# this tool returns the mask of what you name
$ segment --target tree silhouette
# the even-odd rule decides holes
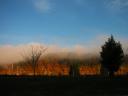
[[[79,77],[80,73],[79,72],[80,65],[80,61],[76,59],[70,60],[70,61],[69,65],[70,63],[69,68],[70,66],[69,75],[72,77]]]
[[[31,46],[31,49],[29,54],[27,56],[26,54],[24,55],[23,56],[24,59],[26,64],[30,64],[32,66],[33,70],[33,74],[35,77],[36,73],[36,69],[38,64],[38,62],[41,56],[46,50],[48,48],[45,48],[41,46],[35,47],[36,46]]]
[[[120,43],[121,42],[117,42],[115,41],[113,36],[111,34],[111,37],[107,39],[109,40],[106,42],[105,43],[102,47],[102,50],[100,54],[101,56],[101,62],[102,66],[101,64],[102,67],[100,68],[104,68],[108,71],[109,75],[109,76],[113,76],[114,75],[114,71],[115,73],[119,68],[123,62],[123,59],[124,55],[122,47]]]

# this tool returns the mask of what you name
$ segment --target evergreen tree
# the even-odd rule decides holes
[[[117,42],[115,41],[113,36],[111,34],[111,37],[107,39],[109,40],[106,42],[105,43],[102,47],[102,50],[100,54],[101,56],[101,63],[102,65],[101,66],[107,70],[109,74],[109,76],[113,76],[114,74],[114,72],[118,71],[119,68],[123,62],[124,55],[122,47],[120,43],[121,42]]]

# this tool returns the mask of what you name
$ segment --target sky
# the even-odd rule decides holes
[[[114,35],[115,38],[121,41],[122,41],[123,44],[127,44],[128,30],[128,0],[0,0],[0,52],[4,50],[4,56],[8,52],[4,49],[10,50],[9,47],[14,48],[13,50],[18,47],[21,46],[23,47],[28,45],[29,44],[42,44],[54,49],[58,48],[74,48],[75,50],[79,49],[80,50],[88,49],[87,51],[91,48],[97,47],[97,46],[105,42],[107,36]]]

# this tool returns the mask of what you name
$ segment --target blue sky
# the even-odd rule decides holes
[[[120,38],[127,38],[128,36],[128,0],[0,0],[0,45],[9,44],[15,45],[22,44],[26,44],[32,42],[37,42],[45,44],[53,44],[63,46],[71,46],[79,44],[81,45],[85,45],[94,40],[99,36],[112,34],[117,37]]]

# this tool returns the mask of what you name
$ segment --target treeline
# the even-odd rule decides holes
[[[80,68],[83,67],[92,67],[92,68],[97,66],[100,68],[100,72],[101,74],[104,73],[110,76],[111,75],[113,76],[115,72],[117,72],[120,68],[122,66],[128,66],[128,55],[124,53],[120,42],[117,42],[115,41],[113,36],[111,36],[105,43],[101,48],[102,49],[100,53],[96,55],[91,54],[79,55],[78,55],[74,53],[68,53],[44,54],[47,49],[47,48],[42,47],[42,46],[38,49],[33,46],[31,46],[31,49],[29,54],[24,54],[23,57],[23,61],[18,62],[14,64],[12,64],[9,70],[13,70],[12,71],[14,74],[14,69],[18,70],[17,73],[22,74],[20,73],[24,74],[25,71],[28,72],[32,71],[31,72],[31,74],[35,76],[36,75],[39,73],[46,75],[52,74],[53,75],[57,74],[62,75],[68,75],[74,77],[80,76]],[[5,68],[1,66],[0,69],[1,69]]]
[[[82,57],[78,56],[76,55],[78,54],[70,53],[70,57],[66,56],[68,55],[62,56],[58,56],[62,53],[57,53],[59,54],[48,54],[40,58],[39,62],[38,60],[37,68],[36,72],[37,74],[40,73],[43,75],[43,74],[48,75],[48,71],[52,72],[49,74],[54,75],[56,74],[54,73],[58,67],[60,69],[60,73],[56,73],[57,76],[57,74],[64,75],[69,75],[69,73],[73,75],[70,76],[80,75],[79,72],[79,68],[82,66],[89,68],[95,68],[93,67],[98,66],[100,67],[101,65],[100,60],[100,56],[96,55],[89,54],[87,55],[83,55]],[[25,61],[21,61],[13,64],[13,69],[9,69],[14,71],[13,72],[13,74],[16,74],[16,71],[13,70],[21,70],[22,71],[18,74],[25,75],[27,73],[32,72],[31,74],[32,76],[33,72],[31,64],[29,64]],[[128,55],[125,55],[124,57],[124,61],[122,65],[123,66],[128,66]],[[12,64],[10,64],[10,67],[3,67],[1,64],[0,69],[1,70],[10,70],[7,68],[12,68]],[[48,69],[48,66],[52,66],[50,68],[52,69]],[[67,73],[63,74],[66,69]],[[71,67],[70,70],[69,72],[69,67]],[[17,69],[18,68],[20,69]]]

